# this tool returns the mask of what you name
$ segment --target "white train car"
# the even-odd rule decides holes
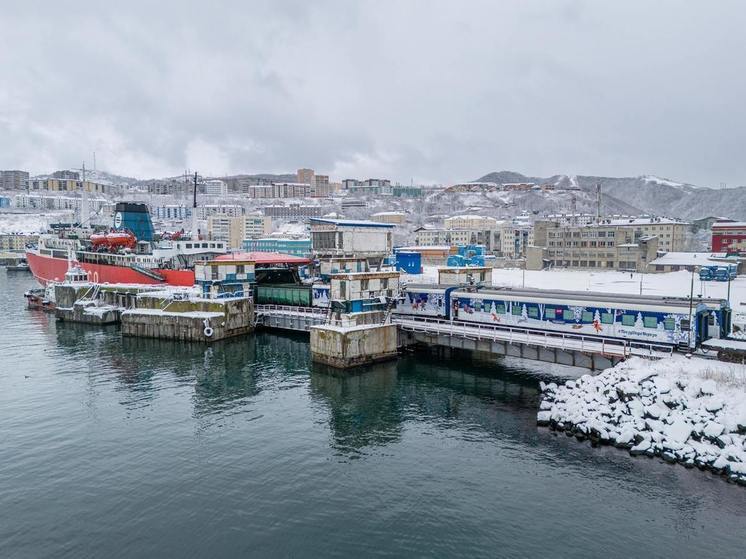
[[[730,330],[730,311],[726,301],[717,299],[692,299],[690,313],[690,300],[685,298],[646,296],[530,289],[486,288],[473,291],[461,290],[452,292],[451,318],[461,321],[514,326],[539,330],[615,338],[637,342],[692,347],[707,339],[726,337]]]

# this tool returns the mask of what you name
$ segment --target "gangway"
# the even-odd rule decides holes
[[[402,345],[420,343],[472,350],[545,361],[594,369],[607,368],[634,355],[657,359],[670,356],[674,348],[666,346],[651,344],[631,344],[627,341],[561,332],[548,332],[510,326],[498,326],[427,317],[414,317],[394,315],[391,321],[398,325],[402,335]]]

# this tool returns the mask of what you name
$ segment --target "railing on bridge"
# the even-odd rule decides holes
[[[466,339],[499,341],[522,344],[537,345],[568,350],[573,350],[619,356],[625,358],[634,355],[653,357],[665,357],[673,353],[673,347],[660,344],[650,344],[561,332],[554,332],[503,325],[490,325],[429,317],[401,315],[394,315],[392,321],[397,324],[404,330],[429,334],[441,334],[460,337]]]

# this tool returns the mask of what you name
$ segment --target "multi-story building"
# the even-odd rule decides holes
[[[292,203],[286,206],[284,205],[278,205],[266,206],[261,209],[264,215],[274,218],[287,218],[292,219],[312,217],[319,217],[324,214],[324,210],[321,206],[309,205],[303,205],[296,203]]]
[[[59,170],[52,173],[51,177],[53,178],[62,179],[73,180],[80,181],[80,173],[76,171],[68,170]]]
[[[242,216],[244,212],[244,208],[242,206],[234,204],[205,204],[197,207],[197,218],[200,220],[206,220],[209,216],[216,215],[222,215],[232,217]]]
[[[713,222],[711,233],[712,247],[712,251],[718,253],[722,253],[743,255],[746,254],[746,222],[726,221]]]
[[[50,194],[46,195],[42,194],[20,194],[15,196],[14,201],[15,207],[25,209],[66,210],[80,210],[82,203],[82,197],[54,195]],[[113,209],[113,204],[104,198],[88,198],[89,213],[100,213],[107,209],[111,213]]]
[[[438,229],[426,227],[421,227],[415,230],[415,246],[445,246],[484,245],[487,252],[494,255],[502,256],[503,249],[501,235],[502,230],[498,221],[497,227],[490,229]],[[512,249],[509,257],[513,257]]]
[[[65,192],[79,192],[85,189],[88,193],[96,193],[107,194],[113,192],[114,188],[110,185],[101,184],[90,181],[83,181],[72,179],[64,179],[49,178],[45,179],[36,179],[29,182],[29,190],[34,191]]]
[[[29,186],[29,172],[18,170],[2,170],[0,173],[0,189],[5,190],[27,190]]]
[[[413,186],[396,185],[392,187],[392,194],[394,197],[409,198],[419,198],[424,196],[424,190],[422,186]]]
[[[205,195],[210,196],[223,196],[227,195],[228,189],[227,184],[223,181],[219,179],[204,180],[204,191]]]
[[[176,195],[191,194],[193,189],[193,183],[187,182],[185,180],[169,179],[164,180],[150,180],[143,184],[148,193],[159,195]]]
[[[351,193],[366,195],[391,195],[393,192],[390,179],[380,179],[370,178],[362,181],[355,179],[346,179],[342,181],[343,189]]]
[[[249,239],[244,240],[242,244],[243,250],[250,252],[275,252],[302,257],[308,257],[311,252],[311,238],[265,237],[265,238]]]
[[[590,225],[596,221],[597,219],[595,215],[586,213],[566,213],[564,214],[553,214],[547,215],[544,219],[547,221],[553,221],[566,226],[574,225],[581,226],[585,226]]]
[[[534,241],[533,234],[533,227],[529,225],[511,222],[513,223],[504,223],[499,226],[500,250],[500,255],[507,258],[516,259],[522,258],[526,256],[527,248],[532,245]]]
[[[234,217],[216,214],[208,217],[207,230],[210,239],[226,241],[229,247],[233,249],[241,248],[243,241],[249,238],[266,236],[271,230],[271,219],[262,215],[250,215]]]
[[[27,244],[31,244],[36,243],[38,239],[38,235],[20,234],[0,234],[0,251],[5,251],[20,252],[24,250]]]
[[[370,216],[371,220],[374,221],[384,223],[390,223],[396,225],[403,225],[406,221],[406,213],[394,211],[388,212],[381,212],[375,213]]]
[[[313,169],[302,168],[297,170],[296,175],[296,181],[299,183],[307,184],[311,185],[314,184],[315,173]]]
[[[192,209],[184,205],[175,205],[163,205],[152,207],[151,210],[155,218],[163,220],[182,221],[191,217]]]
[[[667,252],[680,252],[685,250],[688,231],[692,228],[690,223],[662,217],[654,217],[645,216],[641,217],[614,217],[601,219],[601,224],[618,226],[633,231],[636,238],[654,236],[658,237],[658,249]]]
[[[386,256],[392,253],[393,245],[393,224],[359,220],[343,220],[319,218],[310,218],[312,247],[315,254],[321,256],[346,256],[365,257]]]
[[[445,229],[476,229],[481,230],[496,229],[498,225],[498,220],[491,217],[475,215],[471,214],[472,215],[458,215],[444,219],[444,225]]]
[[[528,251],[527,269],[540,269],[547,266],[589,269],[608,269],[636,271],[644,271],[649,263],[657,257],[658,238],[654,236],[640,236],[632,228],[608,224],[597,224],[586,226],[572,226],[543,220],[535,222],[533,245]]]

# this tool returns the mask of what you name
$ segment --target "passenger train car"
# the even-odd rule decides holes
[[[690,298],[665,297],[502,287],[476,288],[416,284],[408,284],[402,291],[403,296],[396,308],[397,314],[440,318],[468,323],[479,323],[523,328],[558,333],[570,333],[685,348],[694,348],[709,338],[725,338],[730,332],[731,311],[726,300],[695,298],[691,301],[691,325],[690,323]]]

